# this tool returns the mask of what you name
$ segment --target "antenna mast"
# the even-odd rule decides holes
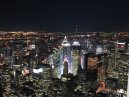
[[[78,25],[76,23],[75,33],[79,32],[78,31]]]

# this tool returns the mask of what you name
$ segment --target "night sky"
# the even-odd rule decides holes
[[[70,32],[74,32],[75,30],[75,25],[78,25],[78,31],[85,31],[83,32],[90,31],[129,31],[129,5],[128,0],[125,3],[124,0],[84,0],[81,2],[82,0],[72,0],[66,1],[68,0],[59,0],[61,1],[53,0],[7,0],[2,0],[4,1],[0,1],[0,29],[3,30],[36,30],[53,31],[51,32],[57,31]]]

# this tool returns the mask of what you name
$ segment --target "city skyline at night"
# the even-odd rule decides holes
[[[49,1],[41,0],[4,0],[0,2],[0,97],[129,97],[129,7],[127,1],[115,0],[88,0],[82,1],[76,0],[72,1],[62,0],[58,1],[58,0]]]
[[[15,97],[19,96],[46,97],[108,97],[124,95],[126,97],[127,97],[128,87],[128,65],[129,53],[128,55],[129,49],[129,33],[125,32],[114,33],[110,33],[102,32],[104,33],[92,32],[82,34],[74,33],[76,34],[55,33],[26,32],[4,32],[0,34],[0,93],[1,97]]]

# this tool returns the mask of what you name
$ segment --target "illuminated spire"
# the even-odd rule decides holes
[[[66,55],[64,57],[64,62],[68,62],[68,59]]]
[[[70,42],[69,44],[67,37],[65,35],[63,42],[62,41],[62,46],[70,46]]]

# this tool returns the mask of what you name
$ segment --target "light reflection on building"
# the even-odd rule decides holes
[[[62,44],[62,48],[60,50],[60,62],[59,66],[60,64],[59,69],[59,77],[63,74],[63,70],[64,68],[63,63],[64,65],[64,60],[67,60],[68,64],[68,73],[72,73],[72,66],[71,62],[72,64],[71,51],[71,46],[67,39],[67,37],[65,36],[63,41]]]

